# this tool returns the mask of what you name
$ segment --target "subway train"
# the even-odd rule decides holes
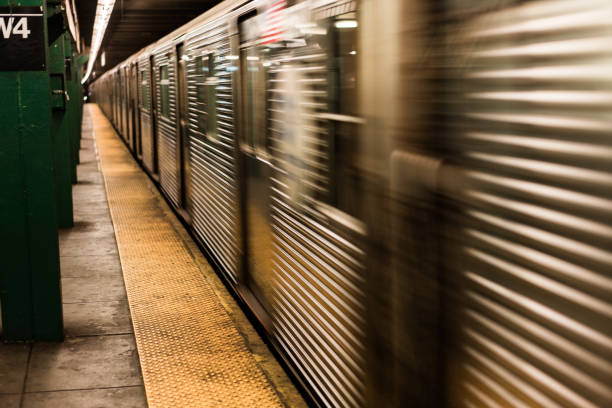
[[[611,407],[612,395],[612,3],[608,0],[227,0],[98,77],[88,89],[134,155],[199,242],[220,275],[256,317],[265,335],[315,406],[325,407]]]

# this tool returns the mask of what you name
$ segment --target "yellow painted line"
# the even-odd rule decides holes
[[[97,146],[125,281],[149,407],[283,407],[274,388],[252,355],[230,317],[201,273],[180,236],[164,212],[159,194],[151,188],[147,179],[96,104],[88,104],[85,113],[92,116]]]

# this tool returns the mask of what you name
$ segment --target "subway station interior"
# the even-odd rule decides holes
[[[0,0],[0,408],[396,408],[612,407],[612,0]]]

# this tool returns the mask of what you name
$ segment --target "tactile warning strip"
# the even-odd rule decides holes
[[[152,190],[144,175],[97,106],[89,104],[86,112],[92,116],[96,140],[125,281],[149,407],[282,407],[282,403],[268,379],[256,362],[227,312],[220,304],[209,284],[200,276],[200,271],[175,229],[164,213],[158,193]]]

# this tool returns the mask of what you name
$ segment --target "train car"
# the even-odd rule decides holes
[[[612,6],[608,0],[561,1],[467,0],[226,0],[190,23],[137,53],[90,84],[94,98],[199,242],[226,281],[258,319],[271,342],[316,404],[324,407],[399,406],[548,406],[600,407],[612,405],[612,147],[609,135],[612,100]]]

